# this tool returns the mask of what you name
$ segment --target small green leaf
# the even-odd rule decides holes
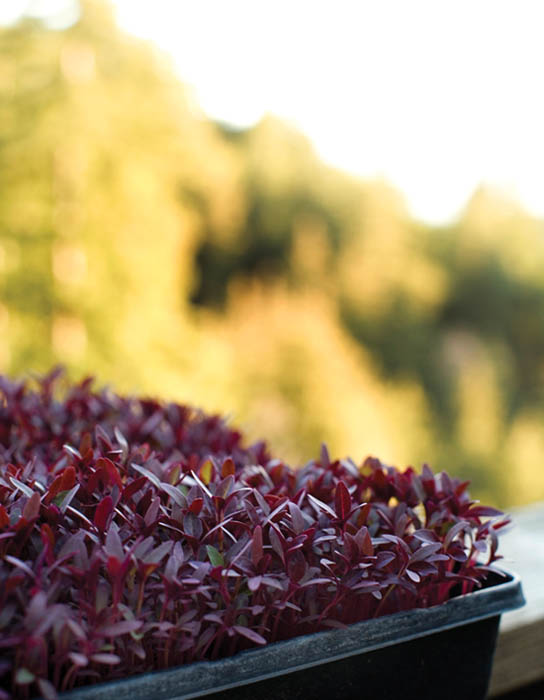
[[[17,670],[15,677],[15,683],[19,685],[26,685],[32,683],[35,679],[35,675],[29,670],[25,668],[21,668]]]
[[[219,566],[223,567],[225,564],[223,557],[217,549],[211,545],[207,545],[206,547],[209,560],[214,567]]]
[[[56,505],[60,507],[64,499],[69,492],[69,490],[64,490],[66,491],[61,491],[53,498],[52,502]]]

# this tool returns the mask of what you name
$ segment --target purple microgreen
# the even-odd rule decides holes
[[[134,469],[149,480],[157,489],[161,489],[161,482],[159,478],[149,470],[142,466],[134,463],[130,465]]]
[[[31,568],[27,564],[16,557],[9,555],[4,555],[3,559],[7,562],[18,568],[34,580],[35,575]]]
[[[89,379],[67,387],[63,398],[56,389],[58,371],[38,381],[38,390],[0,376],[0,409],[3,427],[0,458],[0,646],[6,660],[0,670],[22,697],[40,695],[48,700],[74,687],[218,657],[312,631],[344,626],[380,615],[443,603],[458,591],[468,592],[483,585],[498,559],[498,540],[510,521],[497,510],[470,500],[466,484],[443,473],[435,476],[426,464],[419,475],[410,467],[402,471],[370,456],[359,467],[351,459],[333,460],[324,445],[318,457],[297,470],[269,455],[264,442],[245,448],[242,436],[218,416],[209,416],[191,407],[94,390]]]
[[[297,504],[289,500],[288,505],[294,532],[298,535],[306,529],[306,525],[303,513]]]
[[[341,520],[345,520],[349,516],[352,503],[351,496],[344,482],[340,481],[336,486],[335,495],[335,508],[336,514]]]
[[[261,560],[264,554],[263,545],[262,528],[259,524],[255,529],[253,534],[251,546],[251,556],[254,566],[257,566]]]
[[[40,499],[40,495],[36,490],[28,500],[25,505],[22,512],[22,517],[29,521],[37,518],[39,514],[41,501]]]
[[[113,510],[113,499],[108,495],[99,503],[96,509],[93,522],[100,531],[105,531],[110,520]]]
[[[239,634],[245,637],[251,641],[256,644],[261,645],[267,644],[267,640],[259,634],[254,630],[250,628],[237,625],[234,625],[232,629]]]
[[[193,477],[196,482],[207,496],[211,498],[213,497],[211,493],[207,487],[201,480],[197,474],[193,471],[191,473]]]
[[[34,492],[31,488],[14,477],[10,476],[9,478],[12,484],[18,489],[26,496],[30,498],[33,496]]]
[[[90,656],[90,660],[100,664],[112,665],[116,665],[120,663],[121,659],[118,655],[110,653],[95,653]]]
[[[324,512],[334,519],[338,516],[333,509],[329,506],[315,497],[309,494],[308,499],[316,511],[320,512],[320,511]]]
[[[60,511],[64,513],[68,508],[74,497],[80,488],[80,484],[76,484],[75,486],[66,493],[59,505]]]

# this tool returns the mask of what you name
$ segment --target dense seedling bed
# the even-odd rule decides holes
[[[71,687],[233,654],[247,648],[408,609],[435,605],[481,585],[497,557],[497,533],[508,521],[500,512],[471,501],[466,484],[424,466],[420,474],[410,467],[403,471],[369,457],[360,465],[350,459],[332,460],[324,446],[319,458],[296,470],[269,454],[263,442],[249,447],[219,416],[209,416],[187,406],[93,390],[91,379],[60,389],[58,371],[32,384],[0,378],[0,698],[43,696],[49,698]]]

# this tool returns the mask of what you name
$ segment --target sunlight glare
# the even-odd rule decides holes
[[[28,4],[28,0],[11,0],[8,2],[4,2],[0,3],[0,26],[8,26],[16,23],[22,16]]]
[[[41,20],[48,29],[60,31],[65,30],[77,22],[80,16],[80,9],[78,0],[3,0],[0,4],[0,26],[9,26],[15,24],[24,17],[28,17]]]
[[[539,34],[544,21],[544,4],[529,0],[521,4],[500,0],[485,0],[475,3],[464,0],[446,4],[420,0],[407,3],[396,0],[327,3],[318,1],[255,3],[248,0],[183,2],[175,5],[165,0],[150,3],[116,0],[119,24],[126,30],[153,40],[172,55],[180,76],[194,91],[196,99],[209,116],[239,127],[250,126],[268,111],[291,121],[307,134],[326,161],[362,176],[384,176],[403,191],[412,214],[430,221],[445,221],[455,216],[479,182],[488,181],[505,187],[535,214],[544,215],[544,201],[539,184],[544,181],[544,142],[541,129],[544,117],[544,96],[539,86],[544,47]]]

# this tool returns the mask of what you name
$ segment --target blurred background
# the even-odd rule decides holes
[[[544,498],[544,97],[540,86],[544,57],[540,36],[544,10],[539,2],[294,2],[86,0],[1,0],[0,5],[0,372],[19,378],[63,362],[75,380],[90,373],[115,390],[173,399],[225,414],[253,440],[265,436],[275,453],[295,465],[317,456],[323,440],[335,456],[361,459],[369,453],[402,467],[423,463],[472,481],[472,495],[507,507]]]

